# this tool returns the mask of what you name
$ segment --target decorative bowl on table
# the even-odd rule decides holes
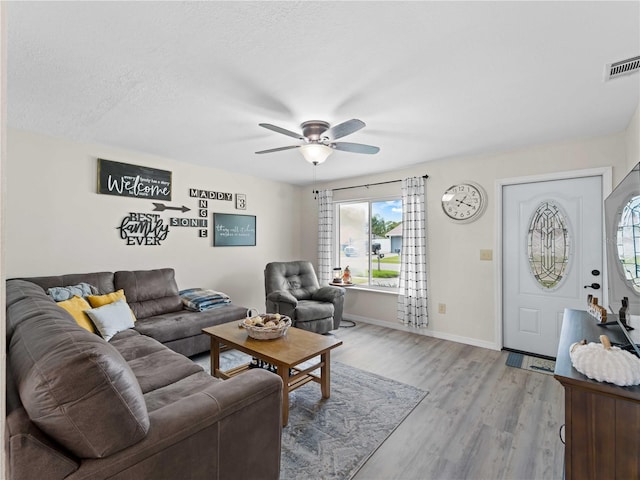
[[[248,333],[249,337],[260,340],[276,339],[285,335],[292,322],[289,316],[277,314],[261,314],[243,319],[240,324]]]

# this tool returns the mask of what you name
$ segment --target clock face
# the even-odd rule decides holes
[[[486,196],[483,189],[478,185],[471,183],[463,183],[451,187],[446,190],[442,197],[442,206],[444,213],[452,219],[463,223],[472,221],[480,217],[484,210],[486,205]]]

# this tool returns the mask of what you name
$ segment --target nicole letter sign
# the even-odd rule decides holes
[[[98,192],[102,194],[125,196],[148,199],[171,200],[171,172],[167,171],[106,160],[98,158]]]

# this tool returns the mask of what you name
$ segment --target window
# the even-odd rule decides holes
[[[385,289],[398,289],[402,240],[402,200],[398,198],[337,203],[337,247],[334,251],[339,252],[338,264],[342,269],[349,267],[353,283],[363,286],[369,286]]]
[[[570,248],[570,238],[565,215],[561,212],[560,207],[551,201],[544,201],[538,206],[531,219],[528,234],[528,255],[530,270],[537,282],[545,289],[551,289],[559,285],[568,267]]]
[[[617,229],[617,241],[618,257],[626,279],[631,285],[636,292],[640,292],[640,196],[635,196],[625,205],[622,211]]]

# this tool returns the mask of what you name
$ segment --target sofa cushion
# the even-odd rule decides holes
[[[80,327],[67,312],[57,306],[44,292],[34,293],[35,285],[20,281],[7,281],[7,312],[13,323],[8,350],[12,371],[24,408],[35,425],[69,451],[81,458],[102,458],[137,443],[145,437],[149,428],[149,417],[140,387],[131,369],[116,349],[101,338]]]
[[[124,289],[127,299],[137,319],[141,319],[172,312],[182,310],[183,308],[175,278],[174,269],[166,268],[146,271],[119,271],[114,273],[114,284],[116,289]]]
[[[332,303],[330,303],[304,300],[299,302],[296,311],[296,321],[304,322],[326,318],[331,318],[334,313],[334,307]]]
[[[159,315],[148,319],[138,319],[135,326],[135,330],[142,334],[153,338],[163,343],[202,334],[202,329],[240,319],[245,318],[247,311],[245,307],[240,307],[232,304],[228,304],[214,309],[207,310],[200,312],[193,312],[186,310]]]
[[[110,342],[119,352],[127,362],[150,354],[159,351],[166,349],[164,345],[146,336],[140,334],[131,328],[114,336],[110,341]],[[136,335],[128,335],[129,332],[132,332]]]
[[[213,377],[204,371],[200,371],[164,387],[153,390],[144,395],[148,410],[150,414],[155,411],[168,405],[175,403],[188,396],[208,389],[214,383],[224,381]]]
[[[45,295],[41,287],[28,281],[18,280],[9,280],[6,284],[6,306],[7,348],[8,350],[10,340],[17,326],[23,321],[24,317],[29,317],[39,314],[38,310],[40,303],[36,304],[23,301],[33,296],[38,297],[50,305],[55,306],[55,302],[49,297]]]
[[[139,335],[136,331],[136,335],[118,336],[113,339],[111,343],[127,361],[140,384],[141,388],[147,400],[146,393],[161,388],[165,387],[182,379],[203,371],[200,366],[186,357],[171,350],[159,342],[145,335]]]
[[[53,287],[60,287],[82,283],[86,283],[96,287],[99,293],[106,293],[114,291],[114,274],[111,272],[96,272],[94,273],[70,274],[54,276],[46,276],[23,278],[21,280],[26,280],[40,286],[45,291]]]
[[[129,361],[130,366],[137,379],[143,393],[147,393],[154,390],[167,386],[191,375],[203,371],[201,367],[186,357],[167,348],[162,349],[136,358]]]
[[[128,329],[118,333],[109,341],[112,345],[114,341],[131,336],[139,336],[140,334],[136,331],[132,329]]]
[[[290,292],[293,296],[299,300],[308,300],[319,287],[318,281],[313,267],[311,263],[307,261],[292,261],[290,262],[272,262],[267,264],[265,268],[265,290],[268,294],[274,291],[283,290]]]

